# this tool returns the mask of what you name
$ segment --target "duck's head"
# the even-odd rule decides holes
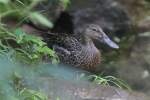
[[[103,31],[101,27],[97,25],[93,24],[90,24],[90,26],[89,24],[85,30],[85,35],[92,39],[92,40],[96,40],[102,43],[109,45],[110,47],[118,49],[119,47],[116,43],[111,40],[110,39]]]

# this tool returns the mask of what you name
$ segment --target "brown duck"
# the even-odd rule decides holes
[[[113,48],[119,48],[117,44],[116,44],[112,41],[109,38],[98,25],[92,24],[86,26],[82,34],[81,33],[71,34],[64,34],[49,33],[49,36],[46,36],[47,39],[46,40],[49,46],[55,50],[59,58],[61,63],[73,66],[76,66],[86,70],[94,70],[96,65],[100,64],[101,60],[101,54],[99,50],[96,47],[93,41],[93,40],[97,40],[98,41],[106,44]]]

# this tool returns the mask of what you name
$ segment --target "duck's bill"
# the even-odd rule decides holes
[[[115,48],[118,49],[120,47],[118,45],[107,37],[105,38],[104,39],[104,43],[111,47],[111,48]]]

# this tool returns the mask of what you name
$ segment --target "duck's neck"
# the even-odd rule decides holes
[[[96,48],[94,44],[92,39],[86,35],[84,34],[77,34],[76,36],[78,37],[76,37],[84,47],[87,47]]]
[[[84,42],[84,46],[85,45],[95,46],[92,39],[87,36],[84,36],[84,40],[83,38]]]
[[[84,38],[82,42],[83,47],[83,51],[86,52],[86,55],[94,55],[98,52],[100,51],[96,48],[95,44],[94,44],[92,39],[86,36],[84,36]]]

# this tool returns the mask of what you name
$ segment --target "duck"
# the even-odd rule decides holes
[[[116,43],[111,40],[104,32],[100,26],[95,24],[88,24],[87,26],[86,24],[83,30],[81,34],[81,32],[73,34],[65,33],[57,33],[47,32],[47,34],[44,38],[50,48],[53,48],[59,58],[61,64],[77,67],[88,71],[93,71],[97,65],[101,64],[101,53],[94,43],[94,40],[96,40],[100,43],[102,43],[106,44],[112,48],[118,49],[119,47]]]

